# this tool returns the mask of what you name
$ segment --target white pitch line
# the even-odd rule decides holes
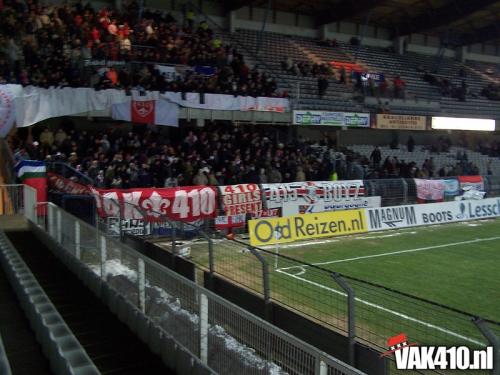
[[[412,317],[407,315],[384,307],[362,299],[355,297],[356,301],[366,305],[388,313],[402,318],[409,321],[422,325],[426,327],[431,328],[446,334],[469,342],[475,344],[482,346],[484,345],[484,343],[460,334],[441,327]],[[281,268],[276,271],[281,273],[302,281],[343,296],[345,297],[348,295],[345,293],[326,286],[283,271]]]
[[[411,249],[385,253],[369,255],[356,257],[317,263],[311,263],[314,265],[323,265],[339,263],[360,260],[400,254],[415,252],[423,251],[454,246],[456,246],[481,242],[497,240],[500,239],[500,236],[484,238],[458,242],[439,245],[435,245],[426,247]],[[282,268],[280,269],[285,270],[292,269],[298,267],[303,268],[309,265],[302,265],[300,266],[293,266]]]

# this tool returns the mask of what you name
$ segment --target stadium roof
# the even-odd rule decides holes
[[[394,36],[415,33],[425,33],[439,36],[451,45],[465,45],[496,40],[500,40],[500,1],[496,0],[225,0],[226,10],[235,10],[248,5],[265,7],[268,1],[272,2],[273,9],[311,15],[315,18],[318,25],[341,21],[351,21],[363,24],[368,20],[369,24],[387,28],[391,30]]]

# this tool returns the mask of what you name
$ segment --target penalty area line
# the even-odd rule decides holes
[[[483,346],[485,344],[477,340],[460,334],[442,327],[414,318],[410,316],[387,308],[365,300],[364,300],[355,296],[355,300],[360,303],[399,317],[412,322],[438,331],[453,337],[458,338],[477,345]],[[277,269],[276,271],[283,274],[310,284],[322,289],[324,289],[342,296],[346,297],[348,295],[345,293],[337,290],[293,274],[286,272],[281,269]]]

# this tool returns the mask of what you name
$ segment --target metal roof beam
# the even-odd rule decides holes
[[[430,30],[440,26],[449,24],[466,17],[473,13],[491,5],[497,2],[497,0],[455,0],[445,6],[424,13],[412,19],[407,20],[404,24],[398,25],[397,29],[400,36]]]
[[[322,14],[317,16],[317,25],[320,26],[322,25],[340,21],[360,14],[365,13],[378,6],[385,2],[387,0],[345,0],[337,4],[333,4],[329,9],[322,10]]]

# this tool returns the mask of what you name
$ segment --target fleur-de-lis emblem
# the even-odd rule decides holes
[[[152,216],[156,218],[160,217],[162,215],[167,215],[167,209],[170,205],[170,201],[168,199],[164,198],[159,194],[155,190],[149,198],[144,200],[141,205],[145,209],[147,210],[149,216]]]

